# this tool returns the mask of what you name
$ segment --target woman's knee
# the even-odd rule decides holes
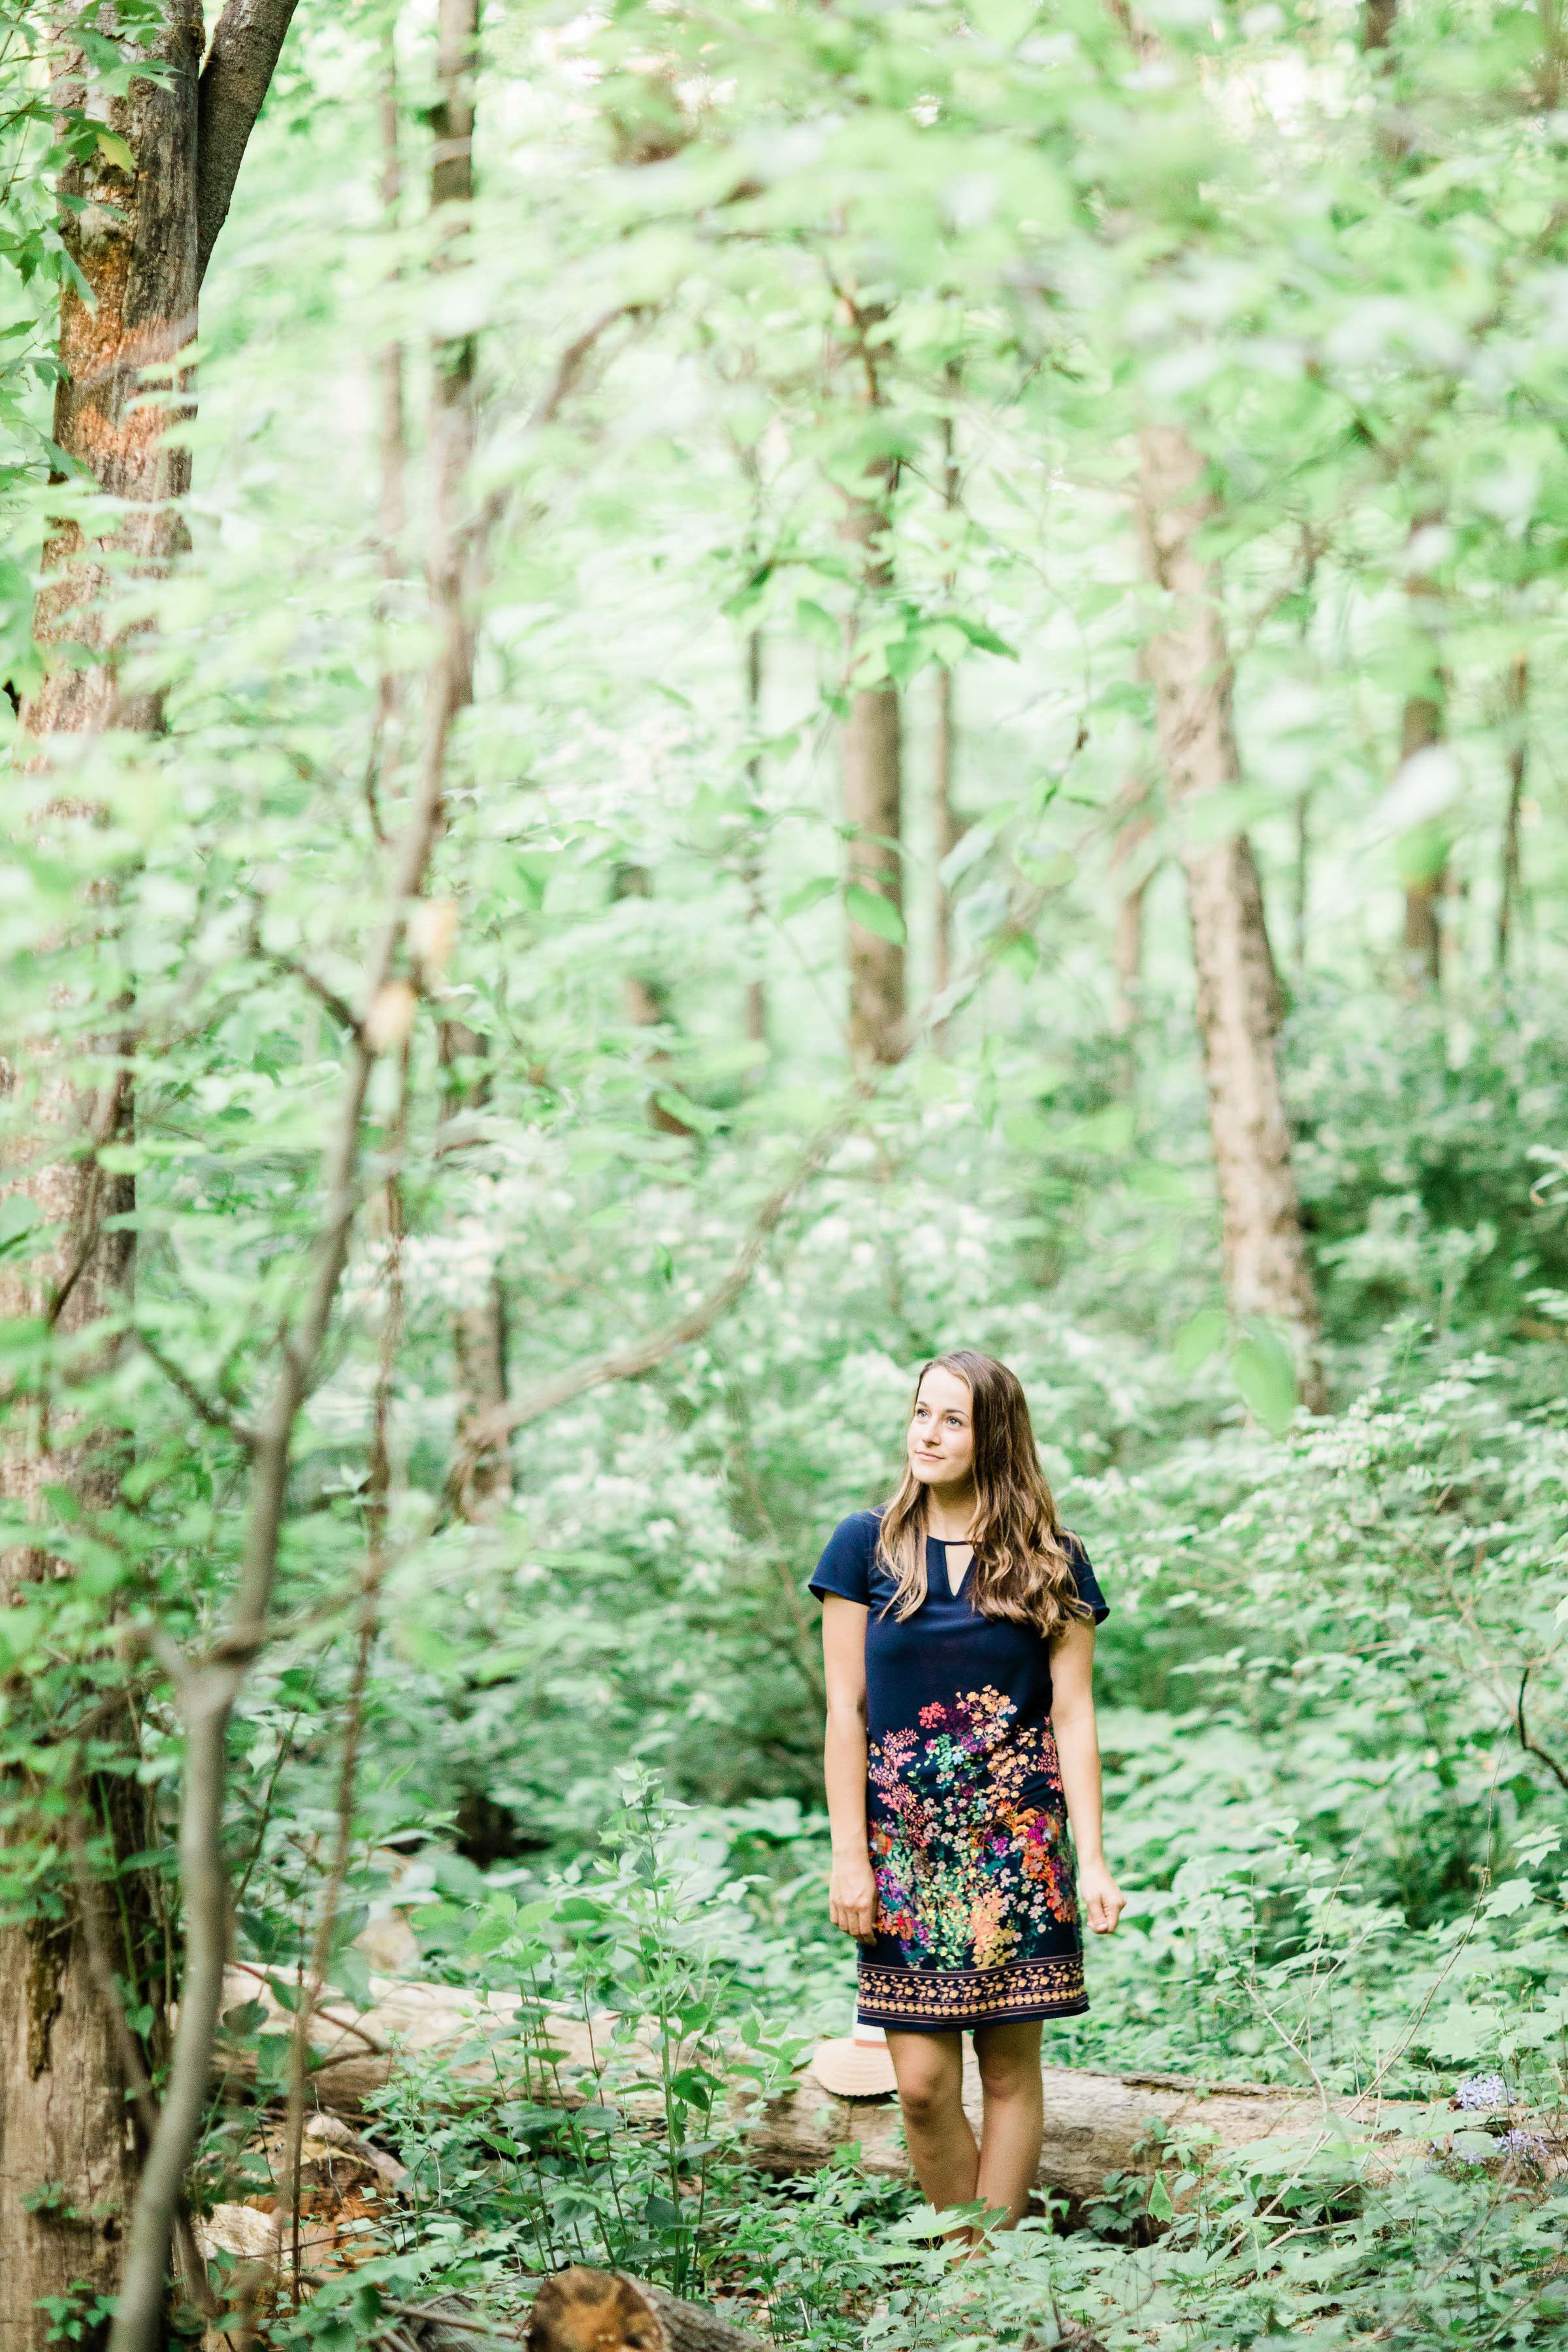
[[[907,2080],[900,2080],[899,2087],[900,2103],[906,2122],[916,2127],[937,2126],[948,2120],[961,2105],[958,2090],[945,2073],[934,2071],[918,2073]]]
[[[918,2126],[942,2122],[961,2106],[962,2066],[953,2054],[939,2045],[899,2051],[896,2061],[899,2098],[906,2122]]]
[[[987,2097],[994,2100],[1039,2099],[1042,2095],[1039,2028],[1025,2027],[1022,2031],[994,2028],[976,2035],[976,2060],[983,2089]]]

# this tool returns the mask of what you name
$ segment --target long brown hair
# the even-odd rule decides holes
[[[976,1509],[971,1536],[973,1556],[972,1596],[981,1613],[1031,1625],[1049,1642],[1074,1621],[1089,1618],[1093,1612],[1078,1596],[1069,1551],[1038,1456],[1025,1392],[1016,1376],[997,1360],[974,1350],[958,1349],[934,1357],[921,1368],[910,1408],[911,1420],[925,1375],[937,1368],[963,1381],[971,1392]],[[906,1619],[923,1603],[928,1589],[926,1549],[928,1490],[912,1474],[906,1455],[903,1476],[881,1519],[878,1552],[897,1583],[889,1606],[897,1619]]]

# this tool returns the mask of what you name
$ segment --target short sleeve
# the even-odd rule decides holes
[[[1063,1530],[1079,1596],[1093,1611],[1093,1622],[1098,1625],[1109,1615],[1110,1610],[1085,1547],[1079,1538]]]
[[[829,1596],[841,1597],[868,1607],[870,1601],[870,1579],[879,1530],[879,1515],[868,1510],[853,1515],[839,1524],[825,1547],[809,1583],[809,1591],[820,1601]]]

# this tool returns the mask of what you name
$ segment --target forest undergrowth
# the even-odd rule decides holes
[[[0,2350],[431,2352],[432,2303],[465,2343],[516,2346],[538,2282],[567,2264],[621,2267],[801,2352],[1568,2350],[1568,1137],[1562,696],[1568,541],[1568,44],[1554,0],[1289,0],[1232,9],[1170,0],[224,0],[0,8]],[[760,2160],[816,2041],[848,2026],[854,1956],[826,1922],[820,1633],[805,1580],[830,1529],[889,1491],[917,1367],[959,1344],[997,1354],[1023,1378],[1053,1489],[1110,1601],[1095,1665],[1121,1930],[1090,1945],[1090,2010],[1047,2031],[1060,2069],[1256,2087],[1289,2127],[1235,2147],[1168,2126],[958,2265],[907,2181],[887,2109]]]
[[[772,2180],[746,2162],[743,2117],[850,2014],[853,1963],[826,1920],[811,1622],[781,1605],[782,1579],[803,1580],[824,1529],[870,1494],[925,1314],[918,1276],[856,1241],[885,1230],[886,1208],[847,1183],[800,1242],[860,1271],[825,1321],[783,1325],[777,1298],[749,1297],[706,1360],[579,1408],[526,1513],[555,1539],[458,1532],[394,1601],[404,1666],[366,1718],[364,1779],[331,1994],[370,2004],[370,1954],[440,1982],[523,2002],[515,2021],[446,2059],[414,2058],[378,2103],[373,2135],[409,2168],[395,2215],[337,2241],[354,2274],[315,2294],[291,2336],[344,2346],[375,2331],[377,2302],[457,2284],[498,2314],[524,2311],[537,2277],[565,2261],[621,2266],[718,2305],[778,2344],[897,2346],[1052,2343],[1058,2315],[1120,2346],[1551,2344],[1568,2320],[1563,2222],[1564,1758],[1554,1746],[1568,1431],[1557,1339],[1517,1336],[1518,1322],[1553,1324],[1559,1206],[1549,1181],[1515,1230],[1459,1246],[1442,1198],[1484,1199],[1484,1156],[1520,1149],[1494,1115],[1452,1102],[1447,1160],[1433,1141],[1403,1211],[1420,1244],[1388,1246],[1384,1189],[1367,1177],[1353,1099],[1336,1075],[1337,1158],[1303,1120],[1331,1244],[1340,1361],[1363,1384],[1334,1416],[1267,1429],[1205,1348],[1201,1307],[1176,1300],[1163,1352],[1126,1343],[1140,1317],[1085,1312],[1069,1269],[1048,1291],[997,1273],[1127,1161],[1102,1158],[1022,1233],[975,1191],[975,1297],[960,1310],[980,1345],[1005,1341],[1029,1380],[1065,1517],[1089,1542],[1114,1605],[1100,1645],[1110,1841],[1131,1906],[1120,1935],[1092,1946],[1090,2013],[1047,2029],[1051,2063],[1291,2086],[1321,2123],[1228,2156],[1192,2144],[1070,2211],[1060,2198],[956,2274],[911,2191],[858,2173],[847,2150],[810,2179]],[[266,1667],[247,1708],[248,1949],[283,1983],[295,1972],[330,1822],[319,1809],[343,1664],[315,1651]],[[1331,2103],[1365,2094],[1403,2105],[1398,2163],[1347,2135]],[[596,2019],[598,2073],[574,2114],[558,2104],[582,2053],[548,2053],[551,2018]],[[868,1344],[895,1285],[910,1339],[898,1351]],[[1384,1061],[1383,1084],[1416,1085],[1423,1045]],[[205,2191],[228,2198],[239,2182],[219,2137]],[[286,2076],[289,2047],[273,2020],[261,2063]],[[496,2087],[478,2106],[469,2077],[481,2047]],[[752,1402],[736,1433],[736,1366]]]

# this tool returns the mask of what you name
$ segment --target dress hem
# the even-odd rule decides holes
[[[1085,2014],[1090,2009],[1088,1998],[1045,2006],[1012,2007],[979,2014],[959,2014],[936,2018],[880,2013],[862,2008],[857,2010],[857,2021],[890,2031],[930,2033],[971,2032],[988,2025],[1019,2021],[1040,2021]]]
[[[936,1969],[892,1966],[863,1958],[858,1969],[857,2016],[864,2022],[885,2028],[933,2031],[971,2030],[977,2025],[1082,2013],[1089,2007],[1081,1952],[1068,1952],[1011,1963],[990,1969]]]

